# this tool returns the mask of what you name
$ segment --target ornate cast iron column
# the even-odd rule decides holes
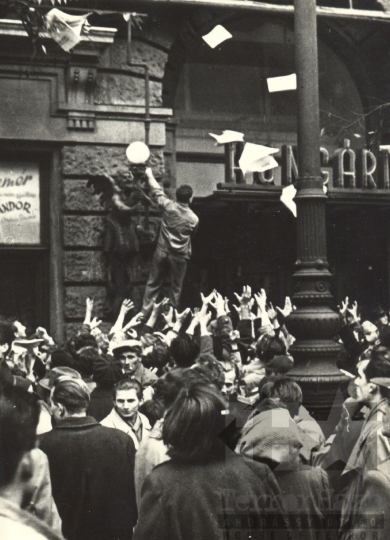
[[[325,207],[326,202],[320,168],[320,136],[316,13],[316,0],[295,0],[295,56],[298,86],[298,162],[299,176],[295,200],[297,205],[297,254],[296,269],[293,277],[295,286],[293,301],[297,308],[286,321],[289,330],[297,339],[291,350],[296,365],[290,373],[302,387],[305,405],[312,411],[318,419],[326,419],[333,402],[339,384],[343,377],[335,364],[339,346],[333,339],[339,328],[339,316],[330,307],[332,296],[330,292],[331,275],[328,269],[326,243]]]

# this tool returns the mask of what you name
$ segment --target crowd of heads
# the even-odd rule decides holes
[[[96,389],[107,392],[113,408],[124,421],[132,420],[140,412],[147,417],[152,426],[163,420],[162,437],[170,459],[186,463],[220,459],[226,454],[226,446],[243,454],[257,452],[256,457],[270,464],[291,464],[301,460],[310,464],[323,439],[311,440],[300,423],[304,398],[301,388],[294,378],[294,360],[289,351],[294,339],[287,330],[285,320],[294,308],[288,298],[284,308],[275,309],[267,304],[265,292],[255,295],[257,310],[253,308],[251,291],[248,286],[239,298],[238,317],[230,313],[228,301],[215,291],[205,297],[199,310],[178,313],[164,301],[156,304],[148,320],[130,313],[131,302],[125,303],[117,322],[107,334],[94,327],[92,332],[88,322],[62,346],[55,344],[45,330],[38,331],[30,338],[16,336],[23,332],[18,323],[2,320],[0,324],[1,382],[0,413],[1,452],[0,461],[0,489],[14,481],[23,458],[34,446],[40,408],[37,403],[45,402],[49,408],[54,426],[69,417],[86,416]],[[356,305],[349,309],[347,300],[340,310],[341,327],[354,339],[343,343],[343,331],[335,338],[345,350],[343,369],[347,357],[349,364],[344,371],[350,379],[348,398],[368,405],[390,399],[390,351],[380,339],[387,338],[388,318],[382,311],[374,321],[360,322]],[[236,406],[244,413],[244,422],[236,432],[228,434],[227,427],[237,412]],[[288,421],[287,428],[273,429],[272,418],[275,413]],[[259,435],[253,436],[248,420],[260,427]]]

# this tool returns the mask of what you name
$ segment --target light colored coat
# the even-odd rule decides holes
[[[168,448],[167,448],[162,439],[162,432],[163,420],[158,420],[149,433],[149,437],[142,440],[135,458],[135,483],[137,504],[139,507],[142,487],[146,478],[157,465],[170,459],[167,453]]]
[[[382,400],[370,412],[363,426],[359,438],[354,447],[340,480],[347,485],[345,496],[342,506],[340,539],[348,538],[350,530],[359,528],[358,524],[363,512],[367,512],[367,507],[373,509],[372,504],[368,502],[366,490],[378,484],[378,478],[385,487],[382,494],[376,493],[382,500],[389,499],[389,485],[383,472],[388,470],[388,461],[390,457],[390,439],[383,433],[383,417],[387,407],[386,400]],[[384,508],[381,504],[373,513],[384,512]],[[388,507],[384,515],[388,515]],[[382,538],[389,537],[385,534]],[[380,475],[374,474],[379,471]]]
[[[140,445],[140,444],[134,432],[130,426],[124,421],[116,411],[114,407],[109,415],[100,422],[103,426],[110,428],[121,430],[132,438],[136,452]],[[148,437],[150,432],[151,428],[149,421],[142,413],[138,413],[139,419],[142,425],[142,431],[141,442]]]

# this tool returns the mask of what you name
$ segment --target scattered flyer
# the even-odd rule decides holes
[[[284,188],[283,188],[280,200],[292,213],[296,218],[297,216],[297,211],[296,204],[293,200],[295,196],[297,191],[293,184],[290,184],[290,185]]]
[[[272,154],[279,152],[279,149],[273,148],[251,143],[246,143],[243,152],[239,161],[239,165],[244,175],[249,172],[261,172],[278,167],[278,163],[272,156]]]
[[[277,77],[269,78],[267,80],[268,89],[270,93],[277,92],[296,90],[297,88],[297,78],[295,73],[290,75]]]
[[[211,133],[208,134],[216,140],[216,146],[235,142],[243,142],[244,134],[242,133],[230,130],[224,130],[221,135],[218,135]]]
[[[90,14],[90,13],[80,16],[74,16],[65,13],[56,8],[49,11],[46,16],[47,26],[47,31],[50,37],[58,43],[62,49],[68,52],[81,41],[81,32],[83,28],[87,23],[87,18]]]
[[[219,45],[223,42],[233,37],[231,33],[226,30],[222,25],[217,25],[212,31],[202,37],[205,42],[213,49]]]

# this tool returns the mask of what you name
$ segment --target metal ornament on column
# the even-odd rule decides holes
[[[325,214],[326,196],[323,191],[323,182],[320,171],[320,136],[316,13],[316,0],[295,0],[295,55],[298,85],[298,163],[299,175],[295,200],[297,205],[297,254],[296,269],[293,277],[295,288],[293,300],[297,308],[286,321],[287,327],[296,340],[291,350],[296,364],[290,374],[302,387],[305,406],[319,419],[326,420],[340,383],[344,378],[335,363],[341,347],[334,339],[339,329],[339,315],[330,308],[332,297],[330,290],[331,275],[328,269],[326,246],[326,229]]]

